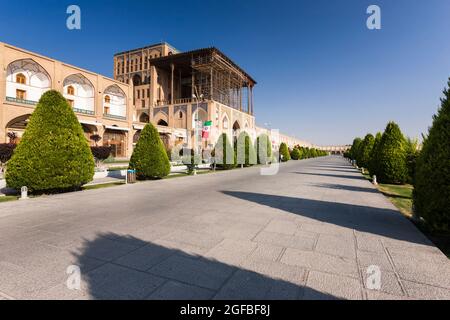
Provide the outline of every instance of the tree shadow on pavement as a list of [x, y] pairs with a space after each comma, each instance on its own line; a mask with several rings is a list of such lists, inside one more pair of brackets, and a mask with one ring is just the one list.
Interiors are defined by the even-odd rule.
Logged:
[[[330, 174], [318, 173], [300, 172], [290, 172], [292, 173], [302, 175], [319, 176], [324, 177], [341, 178], [346, 179], [365, 180], [367, 181], [363, 176], [359, 175], [342, 175]], [[348, 172], [351, 173], [353, 172]]]
[[222, 193], [230, 196], [262, 205], [278, 209], [301, 216], [317, 220], [317, 221], [332, 224], [339, 226], [389, 238], [399, 240], [426, 245], [431, 245], [428, 239], [421, 233], [417, 229], [411, 222], [401, 215], [398, 211], [391, 209], [380, 208], [316, 200], [258, 193], [231, 191], [222, 191]]
[[[261, 261], [255, 264], [255, 269], [262, 268], [264, 272], [273, 273], [269, 276], [260, 273], [256, 270], [248, 270], [244, 268], [186, 252], [173, 248], [169, 248], [133, 237], [109, 233], [97, 235], [93, 240], [86, 240], [80, 249], [73, 253], [81, 270], [91, 270], [82, 276], [82, 290], [90, 299], [107, 300], [141, 300], [145, 299], [158, 300], [205, 300], [209, 299], [232, 300], [248, 299], [253, 300], [304, 299], [338, 299], [334, 296], [304, 286], [305, 278], [305, 270], [298, 267], [298, 272], [287, 272], [296, 280], [291, 283], [284, 272], [279, 270], [267, 268], [266, 262]], [[103, 262], [98, 267], [92, 270], [92, 263], [92, 259]]]
[[346, 185], [337, 184], [319, 183], [312, 183], [308, 185], [315, 187], [325, 188], [329, 189], [342, 190], [356, 192], [364, 192], [375, 193], [379, 193], [378, 189], [372, 188], [362, 187]]

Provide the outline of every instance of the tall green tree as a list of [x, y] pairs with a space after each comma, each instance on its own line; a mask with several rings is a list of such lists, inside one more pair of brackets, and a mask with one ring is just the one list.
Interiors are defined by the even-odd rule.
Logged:
[[358, 158], [359, 149], [362, 142], [362, 139], [358, 137], [354, 139], [353, 142], [352, 146], [350, 150], [350, 155], [352, 159], [358, 161], [357, 156]]
[[379, 148], [382, 136], [382, 132], [378, 132], [375, 137], [373, 146], [372, 150], [370, 154], [370, 158], [368, 168], [371, 176], [376, 175], [377, 175], [378, 159]]
[[257, 164], [257, 159], [256, 152], [254, 148], [250, 137], [247, 132], [243, 131], [240, 134], [236, 142], [235, 149], [237, 156], [237, 164], [242, 165], [248, 167]]
[[256, 142], [257, 160], [258, 164], [266, 164], [272, 161], [272, 144], [270, 139], [268, 135], [264, 134], [260, 134], [262, 135], [259, 135]]
[[380, 182], [384, 183], [401, 184], [407, 181], [408, 171], [406, 161], [406, 141], [398, 125], [394, 122], [389, 122], [382, 136], [379, 148], [378, 159], [378, 173], [377, 177]]
[[289, 149], [286, 143], [281, 143], [280, 148], [279, 146], [279, 151], [280, 157], [282, 162], [286, 162], [290, 160], [290, 154]]
[[233, 147], [231, 144], [227, 134], [223, 132], [220, 136], [215, 146], [213, 153], [217, 167], [226, 170], [232, 169], [236, 167], [237, 157]]
[[413, 200], [415, 208], [417, 214], [424, 218], [427, 223], [435, 229], [441, 231], [450, 231], [450, 78], [447, 89], [444, 90], [444, 96], [441, 100], [441, 106], [436, 114], [433, 118], [433, 123], [423, 144], [423, 148], [417, 160], [416, 173], [414, 185]]
[[129, 167], [131, 169], [136, 170], [136, 177], [141, 180], [150, 179], [159, 179], [169, 175], [171, 168], [168, 156], [163, 143], [156, 128], [149, 122], [144, 128], [136, 145], [130, 160]]
[[21, 141], [8, 163], [8, 169], [6, 175], [6, 181], [8, 186], [15, 189], [19, 189], [26, 185], [31, 192], [57, 192], [76, 189], [93, 180], [95, 163], [87, 140], [84, 134], [82, 127], [72, 109], [64, 97], [57, 91], [51, 90], [42, 95], [30, 119]]
[[371, 134], [367, 134], [361, 144], [359, 152], [360, 166], [364, 168], [368, 168], [370, 164], [371, 155], [375, 141], [375, 137]]

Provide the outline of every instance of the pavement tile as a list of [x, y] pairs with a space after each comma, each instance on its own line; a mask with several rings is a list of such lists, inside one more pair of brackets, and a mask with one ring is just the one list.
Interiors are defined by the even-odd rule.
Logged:
[[308, 277], [306, 285], [303, 291], [302, 299], [309, 300], [331, 300], [335, 299], [358, 300], [362, 299], [362, 288], [359, 280], [352, 278], [315, 271], [310, 271]]
[[222, 285], [231, 275], [234, 269], [234, 268], [225, 264], [208, 260], [203, 258], [199, 259], [194, 259], [179, 255], [174, 255], [147, 271], [156, 275], [201, 287], [215, 290], [219, 289]]
[[207, 289], [185, 284], [175, 281], [167, 281], [167, 282], [151, 294], [147, 299], [152, 300], [206, 300], [210, 299], [214, 296], [215, 292]]
[[270, 232], [263, 231], [256, 236], [253, 240], [254, 241], [259, 243], [263, 243], [283, 247], [300, 249], [305, 250], [313, 250], [316, 241], [315, 237], [308, 234], [307, 236], [293, 236], [282, 234]]
[[294, 265], [306, 268], [307, 269], [326, 272], [358, 278], [359, 277], [357, 267], [356, 261], [351, 259], [329, 255], [317, 252], [297, 250], [288, 248], [283, 255], [280, 262], [290, 265]]
[[315, 248], [316, 251], [328, 254], [333, 255], [339, 256], [352, 259], [356, 258], [355, 243], [354, 239], [350, 238], [345, 238], [338, 236], [332, 235], [320, 234], [317, 244]]

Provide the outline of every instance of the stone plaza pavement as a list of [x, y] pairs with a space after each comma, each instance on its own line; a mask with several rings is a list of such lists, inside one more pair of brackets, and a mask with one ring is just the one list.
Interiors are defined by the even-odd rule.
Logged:
[[[0, 299], [336, 299], [450, 299], [450, 262], [410, 221], [400, 215], [391, 203], [340, 156], [283, 163], [277, 176], [261, 176], [258, 167], [191, 177], [162, 180], [14, 202], [0, 203]], [[68, 290], [67, 279], [74, 280], [65, 272], [71, 264], [81, 268], [81, 290]], [[380, 268], [381, 290], [369, 290], [366, 286], [372, 264]]]

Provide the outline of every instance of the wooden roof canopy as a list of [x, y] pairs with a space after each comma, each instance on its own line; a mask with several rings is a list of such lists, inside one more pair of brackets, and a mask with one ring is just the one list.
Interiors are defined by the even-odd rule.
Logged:
[[151, 65], [152, 65], [165, 70], [170, 71], [172, 63], [178, 71], [179, 69], [184, 73], [192, 73], [194, 70], [206, 73], [213, 71], [218, 72], [229, 73], [234, 82], [242, 83], [240, 84], [245, 87], [249, 86], [252, 87], [258, 83], [248, 74], [218, 49], [214, 47], [204, 48], [191, 51], [174, 54], [149, 60]]

